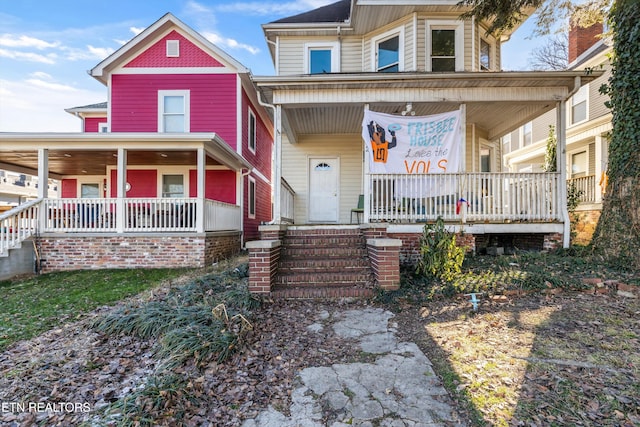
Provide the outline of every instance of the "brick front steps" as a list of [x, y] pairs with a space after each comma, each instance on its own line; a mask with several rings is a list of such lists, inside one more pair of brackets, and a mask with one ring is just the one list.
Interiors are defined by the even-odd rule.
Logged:
[[293, 227], [288, 229], [283, 239], [279, 265], [271, 295], [277, 298], [323, 298], [368, 297], [373, 295], [373, 275], [367, 254], [366, 241], [357, 227], [343, 227], [333, 228], [325, 227], [297, 229]]

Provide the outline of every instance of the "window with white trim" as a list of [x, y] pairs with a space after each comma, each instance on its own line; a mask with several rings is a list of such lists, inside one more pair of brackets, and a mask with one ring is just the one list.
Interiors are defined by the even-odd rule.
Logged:
[[166, 40], [166, 56], [169, 57], [179, 57], [179, 40]]
[[525, 147], [532, 144], [532, 122], [527, 122], [522, 128], [522, 146]]
[[511, 134], [510, 132], [509, 134], [507, 134], [502, 137], [503, 151], [504, 154], [511, 152], [511, 145], [512, 141]]
[[98, 132], [101, 133], [107, 133], [108, 131], [108, 123], [104, 122], [98, 124]]
[[587, 164], [588, 160], [587, 151], [583, 151], [581, 152], [575, 153], [571, 155], [571, 178], [583, 177], [587, 175]]
[[325, 73], [338, 72], [340, 68], [339, 63], [339, 45], [336, 41], [335, 43], [305, 43], [305, 73], [310, 74], [320, 74]]
[[451, 72], [464, 70], [464, 34], [462, 22], [446, 20], [427, 20], [427, 41], [426, 45], [427, 49], [427, 71], [438, 72]]
[[576, 124], [583, 121], [587, 121], [587, 107], [588, 89], [588, 85], [586, 85], [581, 87], [572, 97], [571, 102], [571, 124]]
[[404, 31], [402, 28], [399, 30], [394, 30], [383, 34], [377, 37], [372, 39], [372, 52], [374, 53], [373, 62], [373, 69], [378, 72], [397, 72], [404, 71]]
[[248, 147], [251, 152], [255, 154], [256, 150], [256, 116], [250, 108], [248, 114]]
[[183, 198], [185, 194], [184, 187], [184, 176], [180, 174], [166, 174], [162, 176], [162, 198]]
[[187, 90], [162, 90], [158, 92], [158, 132], [165, 133], [182, 133], [190, 131], [190, 92]]
[[492, 66], [492, 48], [491, 44], [484, 39], [480, 39], [480, 56], [479, 54], [480, 69], [482, 71], [487, 71], [491, 70]]
[[256, 214], [256, 198], [257, 200], [256, 191], [256, 183], [255, 179], [250, 176], [248, 178], [248, 218], [255, 218]]

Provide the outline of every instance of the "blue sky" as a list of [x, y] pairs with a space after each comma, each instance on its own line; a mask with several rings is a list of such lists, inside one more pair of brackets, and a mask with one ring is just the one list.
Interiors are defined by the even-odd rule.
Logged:
[[[86, 73], [107, 56], [169, 11], [250, 69], [254, 75], [274, 75], [271, 58], [268, 52], [261, 25], [277, 19], [310, 10], [336, 0], [246, 1], [220, 0], [115, 0], [87, 3], [68, 0], [0, 0], [0, 132], [75, 132], [80, 130], [80, 120], [65, 112], [66, 108], [107, 101], [106, 87]], [[527, 68], [528, 52], [538, 43], [525, 38], [530, 35], [529, 21], [503, 47], [503, 69], [520, 70]]]

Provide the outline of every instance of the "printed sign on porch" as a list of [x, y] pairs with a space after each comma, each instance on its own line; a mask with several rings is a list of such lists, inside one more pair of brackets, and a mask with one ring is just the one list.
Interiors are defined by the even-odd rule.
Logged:
[[374, 112], [369, 110], [365, 110], [362, 128], [362, 136], [368, 148], [371, 173], [427, 174], [440, 173], [458, 173], [460, 153], [460, 110], [431, 116], [413, 116], [407, 117]]

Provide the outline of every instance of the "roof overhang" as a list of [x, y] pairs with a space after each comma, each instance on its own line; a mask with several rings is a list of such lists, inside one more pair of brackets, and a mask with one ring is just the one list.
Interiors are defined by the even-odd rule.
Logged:
[[377, 73], [331, 74], [296, 76], [255, 76], [254, 82], [269, 103], [282, 106], [287, 120], [291, 124], [294, 139], [303, 134], [326, 133], [359, 133], [364, 106], [368, 105], [371, 110], [393, 114], [403, 111], [407, 103], [411, 103], [417, 115], [429, 115], [455, 110], [465, 103], [468, 124], [475, 124], [486, 131], [489, 139], [495, 139], [540, 115], [556, 107], [557, 103], [566, 100], [578, 88], [602, 75], [601, 71], [577, 71], [535, 72], [467, 72], [445, 73]]
[[161, 133], [0, 133], [0, 165], [7, 170], [19, 170], [25, 173], [37, 174], [38, 164], [37, 151], [46, 148], [49, 152], [49, 167], [52, 177], [85, 173], [89, 175], [104, 175], [107, 166], [116, 164], [118, 148], [129, 152], [127, 165], [160, 165], [164, 164], [185, 165], [194, 165], [195, 153], [200, 148], [204, 149], [210, 163], [223, 165], [234, 170], [251, 169], [252, 165], [215, 133], [187, 133], [183, 134]]

